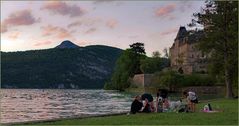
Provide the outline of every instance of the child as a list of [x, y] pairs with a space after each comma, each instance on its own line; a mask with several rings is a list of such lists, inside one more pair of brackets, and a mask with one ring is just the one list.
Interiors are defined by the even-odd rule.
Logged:
[[195, 112], [196, 106], [196, 105], [198, 102], [197, 96], [196, 96], [195, 92], [191, 92], [191, 91], [188, 92], [184, 91], [183, 94], [184, 98], [187, 98], [188, 106], [192, 112]]

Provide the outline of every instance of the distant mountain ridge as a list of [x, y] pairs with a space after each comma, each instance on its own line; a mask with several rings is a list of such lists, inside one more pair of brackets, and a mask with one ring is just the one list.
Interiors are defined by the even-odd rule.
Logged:
[[62, 48], [60, 49], [67, 48], [78, 48], [80, 47], [68, 40], [63, 41], [60, 45], [59, 45], [54, 48]]
[[99, 45], [93, 45], [84, 47], [80, 47], [69, 41], [65, 41], [55, 48], [42, 50], [36, 50], [17, 52], [1, 52], [1, 84], [2, 88], [59, 88], [82, 89], [103, 88], [104, 84], [106, 80], [110, 79], [112, 73], [117, 59], [120, 55], [122, 51], [121, 49], [107, 46]]

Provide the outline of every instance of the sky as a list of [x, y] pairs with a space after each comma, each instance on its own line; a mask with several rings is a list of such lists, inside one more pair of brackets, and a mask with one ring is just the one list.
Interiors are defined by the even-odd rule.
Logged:
[[146, 55], [151, 56], [152, 52], [157, 51], [161, 53], [164, 48], [168, 48], [172, 46], [178, 30], [180, 26], [184, 26], [188, 29], [187, 25], [192, 20], [194, 12], [199, 12], [205, 1], [112, 1], [102, 0], [100, 1], [1, 1], [1, 51], [9, 52], [10, 51], [18, 51], [33, 50], [53, 48], [65, 40], [69, 40], [78, 45], [83, 47], [89, 45], [104, 45], [111, 46], [123, 49], [129, 48], [129, 45], [136, 42], [141, 42], [145, 44]]

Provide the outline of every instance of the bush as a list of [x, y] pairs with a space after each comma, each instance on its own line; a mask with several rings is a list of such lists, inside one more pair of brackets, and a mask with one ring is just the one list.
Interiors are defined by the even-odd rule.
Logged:
[[175, 89], [180, 87], [195, 86], [211, 86], [215, 85], [216, 79], [206, 74], [195, 74], [189, 75], [181, 74], [177, 72], [169, 70], [170, 71], [164, 71], [154, 74], [153, 80], [152, 81], [152, 85], [157, 88], [165, 88], [170, 90], [171, 91], [175, 91]]
[[176, 88], [179, 87], [180, 83], [181, 85], [181, 81], [183, 77], [182, 75], [174, 71], [168, 70], [170, 71], [163, 71], [155, 74], [155, 75], [152, 82], [155, 87], [160, 88], [165, 88], [170, 90], [171, 91], [175, 91]]
[[182, 87], [189, 86], [213, 86], [215, 83], [215, 79], [212, 77], [206, 74], [193, 74], [191, 75], [183, 75], [183, 78], [181, 84], [183, 85], [181, 85]]

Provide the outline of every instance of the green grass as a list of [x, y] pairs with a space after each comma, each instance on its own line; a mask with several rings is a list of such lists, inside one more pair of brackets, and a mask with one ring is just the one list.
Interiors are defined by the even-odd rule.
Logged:
[[50, 122], [40, 123], [30, 124], [33, 125], [86, 125], [238, 125], [238, 100], [221, 99], [219, 100], [211, 101], [210, 104], [211, 104], [213, 108], [223, 110], [222, 112], [214, 113], [205, 113], [201, 112], [201, 110], [206, 103], [201, 103], [197, 105], [198, 112], [192, 113], [150, 113], [148, 114], [144, 113], [132, 115], [121, 115], [115, 116], [101, 117], [97, 117], [81, 119], [67, 119], [60, 121]]

